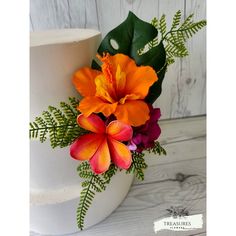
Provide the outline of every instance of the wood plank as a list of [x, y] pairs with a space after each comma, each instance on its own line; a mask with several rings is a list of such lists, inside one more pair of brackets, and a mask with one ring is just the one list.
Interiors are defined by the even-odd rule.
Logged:
[[102, 1], [96, 1], [97, 7], [98, 22], [99, 28], [102, 34], [102, 38], [103, 37], [112, 29], [121, 23], [121, 18], [122, 20], [121, 13], [121, 1], [108, 0], [104, 0]]
[[99, 30], [98, 20], [97, 5], [96, 0], [86, 0], [85, 3], [86, 15], [85, 28], [89, 28]]
[[31, 1], [30, 8], [31, 18], [34, 25], [34, 30], [54, 29], [63, 28], [69, 28], [70, 26], [69, 22], [68, 9], [68, 5], [67, 1], [63, 1], [57, 0], [53, 1], [47, 0], [42, 1], [40, 0], [33, 0], [35, 1]]
[[63, 2], [67, 2], [67, 4], [66, 8], [68, 9], [67, 12], [67, 16], [68, 14], [70, 28], [86, 28], [86, 2], [83, 0], [68, 0]]
[[205, 136], [206, 134], [206, 119], [205, 115], [200, 117], [196, 117], [181, 119], [177, 119], [161, 121], [159, 122], [162, 131], [160, 136], [160, 140], [161, 144], [166, 144], [175, 142], [183, 140], [192, 139], [199, 137]]
[[159, 10], [158, 12], [159, 6], [159, 1], [157, 0], [145, 0], [147, 1], [140, 0], [136, 0], [132, 2], [132, 11], [140, 18], [145, 21], [150, 22], [155, 17], [159, 17]]
[[163, 146], [168, 154], [166, 156], [162, 155], [161, 156], [151, 153], [145, 153], [145, 157], [146, 163], [150, 166], [157, 164], [159, 165], [169, 163], [173, 163], [184, 160], [189, 160], [199, 158], [206, 157], [206, 142], [205, 137], [202, 137], [191, 140], [189, 140], [172, 143]]

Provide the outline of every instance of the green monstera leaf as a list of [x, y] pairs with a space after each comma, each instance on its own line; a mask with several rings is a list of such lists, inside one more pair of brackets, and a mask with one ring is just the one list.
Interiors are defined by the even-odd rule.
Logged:
[[[145, 45], [151, 41], [157, 36], [158, 32], [156, 28], [152, 25], [139, 19], [136, 15], [130, 12], [126, 20], [114, 29], [107, 34], [101, 43], [98, 49], [98, 52], [101, 56], [104, 52], [108, 52], [112, 55], [119, 53], [125, 54], [134, 59], [137, 65], [147, 65], [153, 67], [158, 74], [159, 80], [150, 88], [150, 92], [146, 100], [152, 103], [160, 96], [161, 92], [161, 84], [163, 80], [165, 71], [167, 71], [162, 69], [165, 67], [166, 59], [166, 54], [165, 49], [162, 42], [159, 43], [159, 45], [150, 49], [146, 52], [141, 55], [137, 54], [139, 50], [145, 47]], [[92, 63], [92, 68], [96, 69], [100, 69], [100, 67], [94, 60]], [[160, 72], [162, 72], [160, 77]]]
[[157, 73], [158, 75], [158, 81], [156, 82], [150, 87], [149, 92], [146, 98], [145, 99], [146, 102], [152, 104], [155, 102], [155, 101], [160, 95], [162, 91], [162, 84], [167, 68], [167, 64], [165, 64], [165, 66]]

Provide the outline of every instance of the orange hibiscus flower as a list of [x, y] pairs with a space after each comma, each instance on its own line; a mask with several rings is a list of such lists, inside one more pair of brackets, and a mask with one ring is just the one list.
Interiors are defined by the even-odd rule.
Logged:
[[137, 66], [134, 60], [123, 54], [117, 54], [111, 57], [108, 53], [102, 57], [98, 56], [102, 63], [102, 71], [94, 70], [88, 67], [85, 67], [76, 72], [73, 78], [73, 83], [75, 87], [84, 98], [81, 101], [77, 109], [87, 117], [93, 113], [102, 113], [107, 117], [114, 113], [117, 119], [127, 124], [134, 126], [139, 126], [145, 123], [149, 118], [149, 107], [144, 101], [144, 100], [148, 93], [150, 86], [158, 79], [154, 70], [149, 66]]

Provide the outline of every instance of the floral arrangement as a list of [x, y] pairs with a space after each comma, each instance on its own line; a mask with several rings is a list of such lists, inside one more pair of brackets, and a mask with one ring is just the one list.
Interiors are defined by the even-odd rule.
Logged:
[[128, 173], [134, 173], [139, 180], [144, 180], [144, 171], [147, 167], [144, 156], [146, 150], [160, 155], [167, 154], [158, 141], [161, 131], [158, 121], [161, 115], [160, 109], [151, 106], [161, 93], [161, 86], [168, 66], [174, 62], [175, 57], [183, 57], [189, 55], [185, 44], [186, 40], [207, 24], [205, 20], [194, 22], [193, 15], [188, 16], [181, 25], [181, 12], [179, 11], [174, 15], [171, 27], [167, 32], [165, 14], [158, 21], [155, 17], [151, 23], [144, 22], [130, 12], [126, 20], [106, 35], [98, 49], [97, 59], [93, 60], [91, 67], [80, 68], [74, 75], [72, 81], [79, 94], [83, 96], [81, 100], [74, 98], [69, 98], [69, 103], [61, 102], [59, 108], [51, 106], [32, 122], [30, 124], [30, 138], [35, 138], [43, 142], [49, 138], [52, 148], [70, 146], [70, 154], [72, 158], [81, 161], [77, 169], [79, 176], [84, 179], [79, 203], [77, 211], [77, 223], [79, 228], [83, 230], [86, 213], [91, 204], [96, 192], [104, 191], [118, 170], [124, 170]]

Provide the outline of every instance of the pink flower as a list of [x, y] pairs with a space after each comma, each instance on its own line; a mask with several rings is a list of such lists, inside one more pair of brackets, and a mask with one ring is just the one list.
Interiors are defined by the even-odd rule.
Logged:
[[159, 108], [153, 109], [153, 108], [150, 104], [150, 118], [144, 125], [134, 128], [134, 132], [133, 137], [129, 144], [129, 149], [132, 151], [142, 152], [144, 150], [148, 148], [150, 148], [154, 146], [154, 141], [160, 136], [161, 132], [160, 126], [157, 123], [161, 115], [160, 110]]
[[81, 114], [77, 118], [77, 123], [83, 128], [92, 132], [81, 136], [71, 145], [70, 150], [70, 154], [74, 159], [82, 161], [89, 160], [92, 169], [96, 174], [100, 174], [107, 171], [112, 161], [114, 164], [120, 168], [127, 169], [130, 167], [132, 159], [131, 153], [127, 146], [121, 142], [125, 141], [129, 141], [132, 137], [133, 131], [130, 125], [125, 124], [117, 120], [112, 121], [106, 126], [104, 122], [98, 115], [92, 114], [87, 117]]

